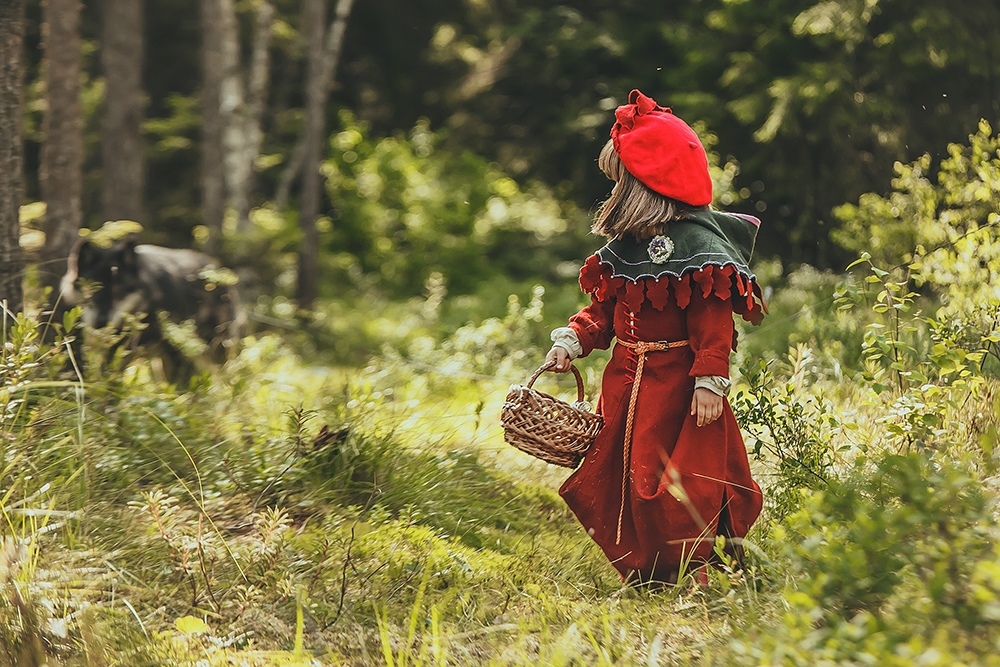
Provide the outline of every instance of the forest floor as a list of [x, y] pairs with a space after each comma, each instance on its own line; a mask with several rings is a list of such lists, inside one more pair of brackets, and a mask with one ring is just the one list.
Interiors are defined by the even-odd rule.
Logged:
[[625, 586], [555, 492], [569, 471], [542, 463], [504, 444], [498, 414], [510, 381], [410, 366], [398, 360], [340, 372], [307, 364], [267, 335], [250, 343], [221, 373], [196, 379], [183, 393], [157, 379], [155, 361], [136, 361], [118, 376], [83, 384], [24, 377], [27, 393], [8, 425], [6, 517], [10, 536], [4, 543], [4, 581], [17, 584], [24, 600], [2, 610], [9, 619], [21, 603], [32, 612], [8, 627], [8, 653], [38, 637], [56, 664], [116, 665], [165, 664], [251, 665], [368, 664], [686, 664], [729, 645], [734, 625], [774, 611], [761, 576], [735, 569], [713, 572], [707, 588], [685, 581], [655, 592]]
[[[998, 386], [991, 378], [938, 399], [926, 392], [911, 431], [893, 414], [903, 400], [830, 370], [803, 345], [773, 363], [742, 363], [733, 398], [768, 503], [750, 535], [747, 563], [710, 570], [707, 587], [683, 577], [678, 585], [652, 590], [626, 587], [556, 493], [569, 471], [541, 463], [503, 443], [499, 409], [511, 382], [523, 382], [538, 360], [493, 320], [440, 342], [384, 351], [359, 367], [328, 368], [273, 333], [250, 337], [226, 365], [196, 376], [183, 388], [162, 381], [154, 358], [101, 368], [101, 340], [94, 340], [86, 378], [66, 379], [58, 349], [39, 345], [27, 321], [9, 331], [0, 397], [4, 526], [0, 552], [0, 660], [15, 665], [518, 665], [993, 664], [1000, 624]], [[596, 389], [602, 358], [581, 363], [590, 394]], [[536, 385], [543, 391], [568, 393], [567, 379], [548, 375]], [[936, 439], [916, 442], [917, 427]]]

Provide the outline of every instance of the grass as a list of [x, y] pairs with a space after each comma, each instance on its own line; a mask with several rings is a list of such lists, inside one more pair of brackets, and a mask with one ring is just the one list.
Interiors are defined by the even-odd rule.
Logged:
[[[710, 595], [682, 590], [655, 595], [623, 588], [597, 548], [584, 535], [554, 490], [563, 474], [508, 448], [500, 439], [497, 418], [506, 380], [475, 382], [457, 373], [435, 378], [396, 358], [358, 370], [311, 368], [273, 337], [247, 340], [241, 355], [216, 374], [196, 380], [187, 392], [158, 381], [152, 362], [138, 361], [111, 379], [52, 380], [58, 360], [38, 357], [37, 340], [27, 331], [10, 360], [31, 371], [7, 397], [3, 459], [5, 535], [9, 546], [5, 599], [35, 614], [7, 608], [23, 622], [4, 645], [39, 641], [55, 664], [268, 664], [567, 664], [581, 660], [607, 664], [658, 655], [675, 643], [691, 656], [700, 650], [692, 635], [711, 643]], [[440, 401], [415, 399], [434, 382], [449, 384]], [[404, 371], [411, 379], [394, 391], [388, 390]]]
[[[525, 380], [537, 361], [542, 300], [538, 293], [525, 304], [509, 302], [507, 315], [462, 328], [434, 346], [429, 325], [358, 366], [334, 367], [311, 361], [272, 333], [246, 339], [239, 356], [179, 390], [158, 378], [155, 360], [139, 359], [117, 372], [90, 371], [67, 381], [59, 346], [40, 345], [31, 323], [21, 322], [8, 332], [0, 410], [0, 536], [0, 658], [16, 665], [103, 665], [661, 665], [796, 664], [793, 653], [807, 663], [824, 650], [789, 619], [808, 574], [790, 567], [804, 557], [781, 544], [808, 539], [811, 524], [799, 514], [810, 487], [788, 471], [788, 452], [809, 456], [822, 449], [831, 480], [842, 476], [884, 436], [890, 396], [873, 396], [861, 382], [848, 383], [803, 343], [773, 364], [745, 424], [750, 439], [786, 432], [784, 449], [766, 449], [754, 466], [772, 501], [752, 533], [748, 567], [712, 570], [708, 587], [681, 584], [655, 591], [625, 587], [555, 492], [567, 471], [544, 465], [504, 445], [498, 425], [499, 407], [510, 383]], [[961, 433], [985, 439], [976, 460], [982, 479], [995, 474], [989, 447], [991, 396], [988, 391], [961, 405], [962, 414], [979, 414]], [[582, 363], [590, 392], [597, 387], [602, 356]], [[564, 382], [546, 376], [538, 386], [553, 393], [572, 393]], [[980, 598], [993, 590], [986, 574], [975, 574]], [[837, 550], [822, 565], [838, 573]]]

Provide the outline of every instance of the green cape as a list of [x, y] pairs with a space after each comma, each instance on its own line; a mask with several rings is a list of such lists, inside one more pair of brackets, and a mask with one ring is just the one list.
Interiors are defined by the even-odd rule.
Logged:
[[596, 253], [602, 263], [612, 267], [612, 277], [619, 277], [637, 281], [642, 278], [659, 278], [665, 275], [678, 277], [710, 265], [720, 266], [733, 265], [738, 272], [751, 279], [755, 278], [749, 266], [760, 221], [751, 216], [706, 209], [689, 213], [685, 218], [668, 223], [665, 235], [673, 242], [674, 250], [662, 264], [653, 262], [649, 254], [649, 240], [640, 241], [630, 238], [612, 240]]

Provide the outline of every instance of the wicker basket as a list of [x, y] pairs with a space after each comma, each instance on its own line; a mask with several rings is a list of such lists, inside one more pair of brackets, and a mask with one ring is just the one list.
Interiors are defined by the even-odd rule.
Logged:
[[501, 412], [501, 422], [507, 443], [546, 462], [565, 467], [576, 468], [603, 425], [603, 417], [590, 411], [590, 405], [584, 401], [584, 390], [582, 378], [578, 370], [571, 365], [576, 380], [578, 392], [577, 401], [571, 404], [533, 389], [532, 385], [541, 374], [555, 363], [550, 362], [537, 369], [531, 377], [526, 386], [512, 385]]

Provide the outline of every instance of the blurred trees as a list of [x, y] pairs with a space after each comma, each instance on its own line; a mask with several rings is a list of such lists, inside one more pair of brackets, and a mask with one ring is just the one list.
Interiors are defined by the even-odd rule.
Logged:
[[[732, 165], [733, 193], [718, 204], [759, 214], [766, 224], [759, 246], [761, 254], [781, 254], [784, 261], [842, 268], [849, 256], [830, 236], [840, 223], [830, 211], [866, 192], [887, 190], [894, 162], [909, 162], [924, 152], [937, 155], [975, 130], [980, 117], [1000, 125], [1000, 9], [994, 0], [906, 2], [902, 0], [832, 0], [812, 1], [688, 0], [666, 4], [643, 0], [552, 2], [537, 0], [371, 0], [354, 6], [344, 37], [342, 58], [321, 126], [310, 115], [309, 51], [302, 3], [285, 0], [158, 0], [146, 3], [143, 90], [148, 102], [145, 122], [147, 228], [151, 240], [186, 245], [200, 224], [216, 239], [227, 204], [245, 232], [250, 209], [265, 204], [306, 224], [307, 249], [333, 253], [374, 244], [376, 231], [350, 218], [361, 205], [332, 198], [344, 185], [332, 181], [318, 201], [295, 182], [307, 160], [299, 141], [336, 163], [340, 147], [312, 135], [344, 132], [343, 109], [367, 125], [371, 140], [409, 131], [424, 119], [440, 144], [435, 150], [483, 155], [529, 191], [534, 180], [545, 183], [554, 195], [589, 209], [609, 188], [594, 164], [616, 107], [637, 86], [716, 137], [721, 160]], [[90, 3], [83, 11], [81, 49], [64, 42], [62, 51], [82, 54], [86, 96], [102, 93], [85, 82], [95, 79], [99, 65], [89, 54], [111, 52]], [[29, 130], [38, 122], [41, 73], [34, 26], [28, 26]], [[88, 160], [80, 206], [88, 226], [110, 217], [97, 206], [96, 160]], [[41, 134], [27, 134], [28, 199], [40, 198], [38, 153]], [[333, 219], [338, 233], [314, 236], [305, 219]], [[98, 107], [90, 103], [58, 112], [78, 119]], [[98, 146], [96, 123], [87, 122], [86, 146]], [[28, 15], [37, 21], [39, 0], [28, 0]], [[324, 0], [325, 16], [333, 15], [333, 0]], [[73, 149], [63, 142], [44, 151]]]
[[101, 209], [104, 220], [143, 220], [143, 196], [145, 184], [145, 159], [142, 133], [143, 107], [142, 69], [144, 60], [143, 45], [143, 0], [103, 0], [101, 7], [101, 66], [104, 82], [101, 128]]
[[[345, 31], [353, 0], [338, 0], [334, 17], [329, 29], [326, 29], [326, 0], [307, 0], [302, 14], [304, 32], [308, 33], [305, 120], [301, 142], [291, 156], [302, 154], [302, 190], [299, 217], [302, 239], [300, 246], [296, 295], [301, 308], [311, 308], [319, 292], [319, 277], [318, 272], [320, 240], [316, 220], [319, 210], [322, 191], [320, 168], [325, 151], [326, 109], [329, 89], [338, 64]], [[286, 173], [294, 174], [290, 168]]]
[[0, 2], [0, 302], [14, 314], [22, 309], [22, 258], [19, 245], [20, 230], [19, 219], [19, 207], [23, 190], [22, 183], [22, 56], [24, 33], [24, 9], [22, 0]]
[[963, 141], [983, 117], [994, 122], [1000, 117], [1000, 63], [995, 52], [1000, 42], [1000, 5], [990, 0], [954, 4], [941, 1], [911, 3], [900, 0], [827, 0], [799, 12], [796, 3], [772, 3], [780, 12], [771, 15], [756, 3], [732, 2], [707, 20], [733, 50], [720, 80], [724, 110], [735, 123], [711, 117], [729, 150], [737, 151], [746, 174], [753, 174], [766, 189], [756, 197], [774, 220], [782, 242], [799, 249], [800, 258], [826, 266], [840, 266], [828, 235], [835, 221], [830, 212], [838, 201], [853, 201], [864, 192], [887, 190], [894, 161], [908, 161], [926, 151], [941, 156], [950, 142]]
[[55, 287], [66, 268], [66, 258], [77, 239], [82, 220], [84, 144], [83, 135], [83, 110], [81, 98], [81, 79], [82, 57], [80, 24], [82, 7], [79, 0], [43, 0], [44, 20], [44, 83], [45, 99], [41, 169], [39, 177], [42, 197], [46, 204], [44, 227], [46, 237], [40, 272], [42, 285]]
[[[1000, 59], [1000, 5], [993, 1], [909, 3], [901, 0], [827, 0], [809, 5], [788, 1], [706, 0], [667, 4], [633, 1], [610, 3], [595, 0], [570, 4], [513, 1], [470, 4], [462, 18], [439, 23], [429, 46], [432, 58], [455, 69], [457, 82], [439, 103], [431, 92], [424, 99], [440, 110], [455, 139], [495, 158], [514, 174], [540, 176], [553, 184], [565, 180], [580, 203], [592, 202], [606, 187], [592, 162], [610, 126], [610, 112], [632, 86], [641, 88], [688, 120], [703, 119], [719, 136], [719, 149], [737, 159], [743, 171], [738, 181], [750, 210], [766, 218], [761, 250], [784, 253], [787, 259], [840, 267], [845, 260], [828, 237], [834, 222], [830, 209], [867, 191], [886, 189], [892, 165], [928, 151], [940, 154], [949, 142], [962, 140], [983, 117], [995, 122], [1000, 112]], [[504, 45], [516, 39], [517, 49], [508, 55]]]

